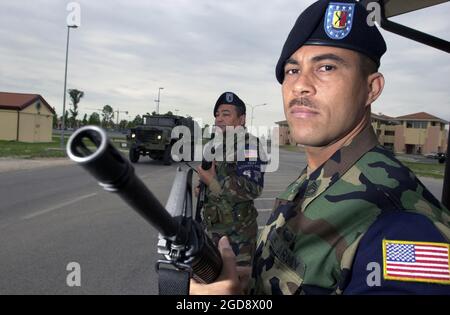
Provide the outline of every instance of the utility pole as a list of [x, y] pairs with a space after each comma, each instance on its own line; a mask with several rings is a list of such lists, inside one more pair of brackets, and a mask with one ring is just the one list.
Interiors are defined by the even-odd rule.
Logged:
[[163, 91], [164, 87], [160, 87], [158, 90], [158, 99], [154, 101], [157, 103], [156, 113], [159, 114], [160, 102], [160, 93], [162, 89]]
[[266, 103], [262, 103], [264, 104], [254, 105], [248, 105], [250, 106], [252, 110], [251, 111], [251, 119], [250, 132], [251, 130], [253, 125], [253, 121], [254, 115], [253, 116], [254, 108], [256, 107], [265, 106], [268, 104]]
[[66, 109], [65, 111], [66, 101], [67, 79], [68, 59], [69, 44], [70, 34], [70, 29], [72, 28], [76, 28], [79, 26], [75, 25], [67, 25], [67, 34], [66, 49], [65, 70], [64, 84], [63, 105], [62, 119], [61, 126], [61, 148], [64, 149], [64, 141], [65, 121], [65, 117]]
[[128, 115], [128, 111], [122, 111], [118, 110], [114, 112], [118, 113], [117, 114], [117, 120], [116, 118], [117, 123], [116, 124], [118, 128], [119, 125], [119, 113], [126, 113], [124, 114]]

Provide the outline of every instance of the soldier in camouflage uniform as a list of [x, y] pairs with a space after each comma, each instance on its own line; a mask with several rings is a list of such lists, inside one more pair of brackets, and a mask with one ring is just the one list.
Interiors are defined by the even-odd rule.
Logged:
[[[282, 84], [285, 112], [294, 140], [305, 145], [308, 165], [297, 179], [278, 197], [272, 214], [259, 238], [253, 266], [250, 293], [258, 294], [450, 294], [449, 242], [450, 238], [450, 212], [425, 187], [412, 172], [379, 144], [370, 123], [370, 106], [381, 94], [384, 84], [383, 76], [378, 72], [381, 57], [386, 50], [385, 42], [377, 28], [368, 26], [366, 9], [357, 2], [350, 0], [335, 2], [321, 0], [314, 3], [300, 15], [285, 44], [276, 69], [277, 80]], [[241, 293], [237, 275], [226, 240], [222, 239], [220, 248], [224, 262], [222, 281], [204, 286], [196, 285], [191, 288], [192, 293], [214, 294]]]
[[[261, 195], [263, 188], [264, 174], [261, 168], [261, 162], [258, 158], [257, 139], [245, 132], [245, 106], [244, 102], [234, 93], [226, 92], [220, 96], [216, 103], [214, 110], [216, 128], [220, 128], [218, 132], [222, 131], [223, 139], [218, 145], [223, 145], [221, 152], [225, 154], [222, 161], [214, 161], [212, 168], [208, 171], [198, 168], [200, 179], [207, 185], [206, 194], [206, 200], [202, 212], [202, 221], [209, 235], [217, 244], [220, 238], [226, 234], [229, 238], [234, 252], [237, 256], [237, 264], [242, 266], [251, 265], [256, 245], [256, 240], [258, 228], [256, 219], [257, 213], [253, 200]], [[237, 127], [242, 133], [237, 132], [235, 147], [226, 147], [226, 127]], [[241, 144], [245, 149], [243, 156], [239, 156], [242, 151], [238, 150]], [[245, 143], [236, 143], [240, 141]]]

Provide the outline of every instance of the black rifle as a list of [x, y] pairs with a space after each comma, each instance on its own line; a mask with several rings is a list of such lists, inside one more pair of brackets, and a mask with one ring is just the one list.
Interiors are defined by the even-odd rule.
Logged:
[[[197, 200], [196, 209], [195, 220], [200, 223], [202, 222], [201, 213], [201, 209], [203, 208], [206, 201], [206, 184], [201, 181], [200, 181], [198, 198]], [[212, 166], [212, 161], [207, 161], [203, 156], [201, 167], [204, 170], [209, 170]], [[210, 149], [212, 154], [214, 154], [215, 150], [213, 146], [211, 149], [208, 145], [205, 148], [205, 150]], [[211, 140], [208, 144], [213, 145], [211, 141], [213, 140], [214, 138], [214, 134], [211, 136]]]
[[179, 167], [167, 205], [168, 211], [164, 208], [142, 181], [135, 175], [133, 166], [109, 141], [104, 130], [95, 126], [87, 126], [76, 131], [70, 138], [67, 145], [67, 152], [69, 157], [80, 165], [98, 180], [100, 184], [105, 190], [116, 193], [131, 207], [160, 232], [160, 240], [158, 244], [158, 252], [165, 255], [166, 259], [158, 261], [157, 266], [158, 271], [161, 264], [166, 264], [174, 267], [178, 270], [189, 271], [196, 280], [205, 283], [212, 283], [218, 276], [222, 268], [222, 260], [218, 250], [199, 224], [192, 219], [191, 181], [192, 177], [192, 170], [182, 171]]

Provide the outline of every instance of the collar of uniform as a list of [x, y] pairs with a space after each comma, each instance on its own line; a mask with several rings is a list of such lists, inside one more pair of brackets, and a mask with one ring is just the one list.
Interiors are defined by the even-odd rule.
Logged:
[[323, 164], [318, 168], [312, 172], [308, 172], [308, 179], [313, 180], [323, 176], [332, 178], [336, 173], [339, 178], [366, 153], [379, 143], [371, 125], [370, 125], [361, 132], [350, 141], [337, 151]]
[[308, 185], [303, 196], [304, 200], [302, 207], [304, 210], [307, 205], [341, 177], [366, 153], [379, 143], [371, 125], [369, 125], [351, 141], [337, 151], [322, 165], [311, 173], [307, 175]]
[[279, 200], [291, 201], [295, 199], [295, 198], [299, 193], [302, 186], [307, 178], [306, 169], [307, 168], [305, 168], [297, 179], [286, 188], [286, 190], [279, 194], [277, 198]]
[[[368, 126], [350, 142], [333, 154], [333, 156], [317, 169], [310, 173], [307, 166], [295, 181], [287, 187], [287, 189], [276, 198], [282, 200], [292, 201], [298, 197], [304, 198], [304, 200], [310, 202], [338, 179], [366, 153], [378, 144], [378, 142], [372, 127]], [[302, 189], [301, 188], [307, 181], [307, 186]], [[305, 208], [304, 202], [302, 207]]]

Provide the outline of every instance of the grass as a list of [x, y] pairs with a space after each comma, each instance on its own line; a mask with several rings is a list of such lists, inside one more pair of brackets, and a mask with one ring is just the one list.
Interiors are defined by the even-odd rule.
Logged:
[[[60, 136], [54, 136], [52, 142], [48, 143], [28, 143], [12, 141], [0, 141], [0, 158], [22, 158], [26, 159], [41, 158], [49, 158], [66, 157], [66, 151], [60, 148]], [[430, 177], [434, 178], [443, 179], [445, 170], [445, 164], [412, 162], [408, 161], [401, 161], [418, 176]], [[304, 152], [304, 148], [300, 147], [287, 145], [283, 145], [279, 148], [293, 152]], [[120, 143], [124, 139], [111, 139], [114, 145], [121, 151], [125, 152], [128, 150], [120, 148]], [[65, 142], [67, 144], [67, 136]]]
[[[408, 161], [404, 159], [401, 159], [402, 163], [412, 170], [417, 176], [426, 177], [430, 177], [439, 179], [443, 179], [445, 170], [445, 164], [431, 163], [424, 163]], [[304, 152], [304, 148], [296, 146], [288, 145], [280, 145], [280, 149], [286, 150], [292, 152]]]
[[409, 162], [403, 161], [402, 163], [412, 170], [417, 176], [430, 177], [439, 179], [443, 179], [444, 177], [445, 168], [445, 164], [431, 164], [427, 163]]
[[28, 143], [13, 141], [0, 141], [0, 157], [19, 158], [31, 159], [34, 158], [46, 158], [65, 157], [66, 155], [65, 150], [60, 149], [60, 137], [53, 137], [53, 141], [49, 143]]
[[[13, 141], [0, 141], [0, 158], [20, 158], [24, 159], [43, 158], [52, 158], [67, 157], [65, 149], [60, 148], [60, 136], [53, 136], [53, 141], [48, 143], [28, 143]], [[116, 147], [120, 149], [120, 143], [114, 141], [117, 139], [112, 139], [113, 143]], [[65, 144], [67, 144], [68, 137], [66, 137]]]

